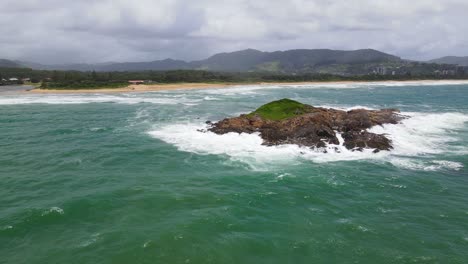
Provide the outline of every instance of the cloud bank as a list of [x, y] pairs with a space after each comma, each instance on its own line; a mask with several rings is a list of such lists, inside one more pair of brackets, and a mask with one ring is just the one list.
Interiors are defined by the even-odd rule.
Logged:
[[141, 0], [137, 1], [121, 0], [1, 0], [0, 5], [0, 58], [16, 59], [48, 63], [127, 61], [146, 61], [168, 58], [191, 60], [203, 58], [218, 52], [229, 51], [251, 48], [268, 51], [304, 48], [358, 49], [363, 48], [374, 48], [406, 58], [423, 60], [448, 55], [468, 55], [468, 24], [465, 20], [468, 9], [468, 2], [464, 0], [421, 0], [405, 1], [357, 0], [349, 1], [311, 0], [267, 1], [227, 0], [223, 1], [209, 0], [186, 1], [178, 0]]

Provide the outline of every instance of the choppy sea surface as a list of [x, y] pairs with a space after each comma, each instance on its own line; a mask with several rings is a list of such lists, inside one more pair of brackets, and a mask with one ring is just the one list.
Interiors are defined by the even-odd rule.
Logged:
[[[224, 89], [112, 94], [27, 94], [14, 91], [0, 93], [0, 263], [285, 263], [468, 263], [468, 82], [417, 82], [409, 84], [381, 83], [274, 86], [241, 86]], [[393, 141], [395, 149], [390, 152], [351, 152], [338, 146], [336, 151], [321, 152], [294, 146], [265, 147], [258, 135], [236, 134], [219, 135], [199, 132], [208, 120], [214, 121], [252, 111], [262, 104], [281, 98], [291, 98], [311, 105], [344, 109], [363, 108], [398, 108], [409, 117], [400, 124], [372, 128], [373, 132], [386, 133]]]

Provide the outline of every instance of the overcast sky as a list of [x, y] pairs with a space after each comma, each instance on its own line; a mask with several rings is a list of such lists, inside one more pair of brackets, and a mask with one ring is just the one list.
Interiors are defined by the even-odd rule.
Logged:
[[279, 1], [273, 0], [71, 0], [0, 0], [0, 58], [16, 59], [47, 63], [127, 61], [146, 61], [168, 58], [190, 60], [203, 58], [218, 52], [252, 48], [267, 51], [307, 48], [353, 49], [372, 48], [410, 59], [428, 59], [448, 55], [468, 55], [468, 0], [294, 0]]

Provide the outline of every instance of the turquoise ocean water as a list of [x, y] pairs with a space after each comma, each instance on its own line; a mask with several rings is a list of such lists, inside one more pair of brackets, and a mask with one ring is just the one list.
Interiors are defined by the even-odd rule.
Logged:
[[[308, 86], [256, 86], [221, 89], [120, 94], [42, 95], [0, 93], [0, 263], [305, 263], [468, 263], [468, 84], [441, 83], [387, 84], [370, 83]], [[387, 133], [396, 147], [391, 153], [353, 153], [340, 148], [338, 152], [323, 153], [293, 146], [265, 147], [257, 135], [218, 135], [198, 132], [206, 120], [213, 121], [251, 111], [264, 103], [287, 97], [312, 105], [348, 109], [357, 107], [376, 108], [399, 108], [408, 118], [401, 124], [374, 128], [374, 132]]]

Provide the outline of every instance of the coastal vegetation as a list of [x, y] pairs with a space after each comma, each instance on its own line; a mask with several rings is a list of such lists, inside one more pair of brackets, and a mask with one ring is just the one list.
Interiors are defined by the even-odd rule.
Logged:
[[50, 81], [44, 80], [39, 88], [43, 89], [64, 90], [71, 89], [75, 90], [84, 89], [88, 89], [111, 88], [120, 88], [127, 87], [128, 83], [123, 81], [113, 80], [75, 80], [69, 81], [65, 80], [61, 81]]
[[[32, 83], [42, 82], [41, 88], [46, 89], [87, 89], [110, 88], [119, 88], [128, 86], [130, 80], [145, 80], [146, 83], [153, 84], [200, 83], [237, 83], [235, 84], [270, 82], [319, 82], [342, 81], [380, 81], [393, 80], [397, 81], [430, 79], [434, 80], [453, 79], [468, 79], [468, 75], [463, 72], [456, 72], [450, 75], [446, 75], [437, 73], [427, 73], [428, 71], [395, 75], [370, 74], [360, 75], [339, 75], [327, 73], [313, 73], [291, 74], [276, 72], [219, 72], [196, 70], [147, 71], [133, 72], [127, 72], [63, 71], [35, 70], [28, 68], [0, 68], [0, 76], [1, 84], [22, 84], [21, 80], [25, 78], [29, 79]], [[14, 83], [10, 83], [8, 79], [14, 77], [19, 80]]]
[[283, 99], [271, 102], [264, 105], [259, 108], [253, 112], [248, 115], [253, 116], [257, 115], [264, 119], [273, 120], [280, 120], [304, 114], [309, 106], [293, 100], [289, 99]]

